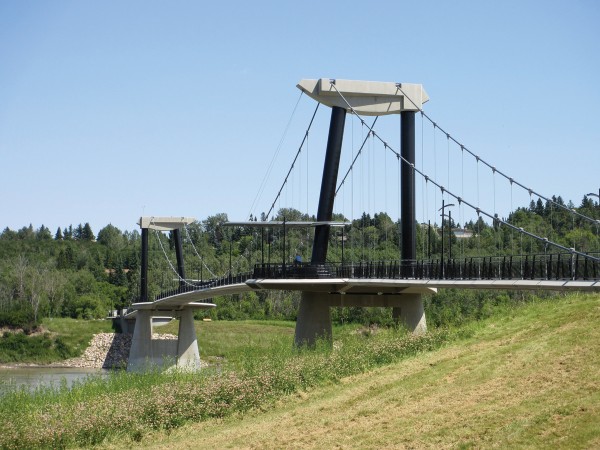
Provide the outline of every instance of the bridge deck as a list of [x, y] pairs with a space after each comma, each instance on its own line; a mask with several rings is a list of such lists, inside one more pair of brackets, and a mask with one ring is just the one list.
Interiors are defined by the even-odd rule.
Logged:
[[359, 279], [334, 278], [330, 279], [250, 279], [246, 281], [228, 285], [204, 288], [187, 292], [177, 293], [152, 302], [134, 303], [131, 309], [138, 310], [142, 309], [160, 312], [181, 310], [183, 307], [202, 308], [208, 303], [198, 303], [216, 296], [238, 294], [254, 290], [289, 290], [361, 295], [378, 295], [421, 294], [435, 293], [438, 288], [477, 289], [512, 290], [540, 290], [600, 292], [600, 281], [592, 280], [586, 281], [576, 280], [457, 280], [389, 279]]

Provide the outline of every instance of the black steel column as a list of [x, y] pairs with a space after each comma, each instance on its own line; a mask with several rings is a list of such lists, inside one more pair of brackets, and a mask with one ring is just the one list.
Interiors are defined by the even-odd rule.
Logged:
[[179, 229], [173, 229], [173, 235], [175, 243], [175, 247], [178, 273], [180, 278], [179, 285], [182, 286], [185, 284], [183, 280], [186, 278], [185, 274], [183, 254], [181, 234]]
[[142, 228], [141, 231], [141, 267], [140, 290], [140, 302], [148, 302], [148, 236], [148, 228]]
[[414, 168], [406, 163], [415, 164], [415, 111], [401, 111], [401, 156], [406, 160], [401, 162], [401, 231], [402, 235], [401, 248], [401, 258], [406, 271], [404, 276], [410, 276], [411, 272], [411, 267], [416, 259], [416, 227], [415, 223], [416, 219], [415, 204], [415, 177]]
[[[332, 109], [328, 139], [317, 215], [317, 221], [331, 221], [332, 217], [338, 172], [344, 131], [346, 112], [345, 108], [337, 107], [332, 107]], [[324, 264], [326, 260], [330, 227], [327, 225], [316, 226], [311, 259], [311, 264]]]

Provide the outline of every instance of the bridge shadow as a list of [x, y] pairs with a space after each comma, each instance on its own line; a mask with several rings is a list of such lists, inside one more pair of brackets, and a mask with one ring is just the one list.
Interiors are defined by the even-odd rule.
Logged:
[[126, 369], [129, 357], [132, 339], [132, 334], [128, 333], [115, 333], [113, 339], [105, 357], [102, 368], [107, 369]]

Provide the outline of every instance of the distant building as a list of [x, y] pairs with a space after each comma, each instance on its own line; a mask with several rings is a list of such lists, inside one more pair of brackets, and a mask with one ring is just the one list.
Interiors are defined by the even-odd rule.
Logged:
[[470, 230], [464, 229], [457, 228], [459, 229], [453, 229], [453, 233], [456, 238], [459, 239], [467, 239], [473, 237], [474, 233]]
[[[473, 237], [475, 234], [471, 230], [460, 228], [455, 228], [452, 230], [454, 235], [457, 239], [467, 239]], [[442, 230], [436, 223], [430, 226], [434, 232], [441, 234]], [[423, 229], [427, 229], [429, 225], [426, 223], [420, 223], [419, 226]], [[447, 233], [447, 229], [445, 227], [444, 232]]]

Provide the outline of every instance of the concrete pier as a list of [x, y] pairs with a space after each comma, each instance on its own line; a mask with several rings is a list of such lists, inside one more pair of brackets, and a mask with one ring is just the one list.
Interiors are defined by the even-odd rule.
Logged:
[[200, 368], [200, 357], [196, 334], [194, 326], [194, 320], [193, 309], [187, 308], [182, 311], [180, 319], [177, 346], [177, 367], [180, 368], [192, 370], [196, 370]]
[[422, 294], [405, 294], [400, 296], [400, 306], [394, 307], [392, 310], [392, 314], [397, 323], [402, 325], [409, 331], [415, 334], [422, 334], [427, 331], [426, 320], [422, 297]]
[[422, 293], [385, 294], [381, 292], [377, 293], [343, 294], [339, 292], [330, 293], [324, 292], [302, 292], [295, 334], [295, 345], [299, 346], [303, 345], [314, 346], [319, 339], [331, 339], [332, 333], [331, 316], [330, 307], [391, 307], [394, 319], [409, 331], [415, 334], [425, 333], [427, 329], [422, 297]]
[[331, 297], [328, 293], [316, 292], [302, 292], [295, 331], [295, 339], [294, 341], [296, 346], [305, 346], [313, 347], [319, 339], [332, 340], [332, 329], [330, 308], [331, 304]]
[[[152, 339], [152, 316], [158, 312], [148, 308], [152, 303], [133, 304], [137, 309], [135, 313], [135, 325], [129, 357], [127, 370], [131, 372], [141, 372], [156, 369], [168, 369], [172, 368], [195, 371], [201, 368], [200, 356], [194, 322], [194, 310], [215, 307], [212, 303], [190, 303], [178, 310], [172, 311], [172, 315], [180, 317], [178, 339]], [[164, 311], [159, 312], [163, 316]]]

